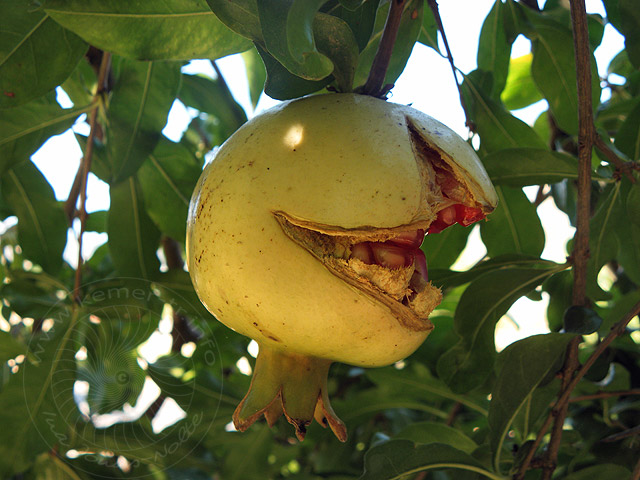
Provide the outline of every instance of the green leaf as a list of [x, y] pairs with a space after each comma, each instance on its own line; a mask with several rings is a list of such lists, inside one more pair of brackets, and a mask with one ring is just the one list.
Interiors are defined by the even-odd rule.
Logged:
[[569, 333], [574, 333], [584, 335], [588, 335], [597, 331], [602, 324], [603, 320], [594, 310], [583, 306], [572, 305], [565, 311], [563, 321], [565, 331]]
[[507, 7], [500, 1], [496, 1], [483, 23], [480, 35], [477, 56], [477, 62], [478, 68], [492, 73], [493, 79], [493, 88], [491, 94], [491, 98], [499, 98], [505, 86], [509, 67], [511, 50], [511, 44], [508, 40], [504, 25], [504, 12]]
[[154, 148], [161, 136], [161, 130], [165, 127], [167, 115], [178, 92], [181, 77], [179, 64], [170, 62], [138, 62], [122, 59], [118, 67], [118, 74], [111, 96], [108, 112], [107, 147], [112, 173], [111, 183], [117, 183], [134, 174]]
[[64, 302], [57, 296], [61, 293], [67, 293], [67, 288], [56, 279], [43, 272], [36, 273], [19, 270], [10, 270], [10, 276], [0, 288], [0, 294], [8, 308], [22, 317], [28, 317], [36, 319], [44, 319], [57, 315], [59, 309], [66, 308]]
[[[310, 22], [306, 32], [302, 27], [297, 38], [290, 38], [289, 25], [290, 27], [289, 15], [296, 2], [292, 0], [283, 0], [271, 1], [257, 0], [259, 17], [266, 48], [273, 57], [295, 75], [308, 80], [320, 80], [331, 74], [333, 70], [333, 65], [330, 59], [323, 55], [315, 48]], [[297, 41], [302, 43], [303, 51], [297, 52], [291, 52], [291, 44]], [[319, 8], [318, 2], [306, 3], [311, 7], [307, 13], [311, 13], [311, 19], [315, 13], [310, 11]], [[296, 20], [292, 17], [291, 24]]]
[[335, 81], [335, 86], [339, 92], [351, 92], [353, 88], [354, 78], [359, 52], [356, 40], [353, 33], [346, 22], [335, 16], [318, 13], [313, 21], [314, 33], [316, 37], [317, 47], [320, 52], [330, 58], [334, 66], [332, 74]]
[[463, 226], [456, 224], [435, 235], [427, 235], [424, 239], [421, 248], [425, 253], [429, 269], [442, 269], [450, 267], [457, 259], [464, 248], [472, 228]]
[[590, 251], [587, 276], [589, 297], [600, 296], [604, 293], [597, 284], [597, 278], [602, 267], [617, 256], [619, 248], [619, 243], [616, 235], [611, 233], [616, 230], [619, 219], [624, 212], [624, 207], [620, 198], [620, 191], [621, 183], [617, 182], [602, 194], [590, 223], [590, 237], [589, 241]]
[[627, 117], [620, 127], [615, 140], [615, 144], [616, 148], [628, 156], [631, 160], [636, 161], [640, 160], [640, 104], [639, 102], [628, 115]]
[[26, 161], [50, 137], [61, 133], [68, 129], [81, 114], [89, 111], [90, 107], [67, 109], [62, 109], [53, 96], [51, 95], [14, 108], [0, 110], [0, 174], [18, 163]]
[[605, 463], [603, 464], [592, 466], [586, 468], [570, 474], [566, 476], [564, 480], [590, 480], [594, 479], [603, 480], [618, 480], [630, 478], [630, 471], [621, 465]]
[[484, 260], [472, 268], [463, 272], [437, 269], [430, 271], [430, 277], [433, 282], [443, 288], [448, 289], [468, 283], [488, 272], [513, 267], [546, 268], [551, 268], [557, 266], [554, 262], [543, 260], [535, 256], [511, 254], [507, 254]]
[[130, 178], [116, 185], [112, 185], [110, 191], [111, 204], [109, 211], [107, 227], [109, 238], [108, 243], [111, 256], [116, 269], [121, 275], [137, 278], [150, 279], [156, 275], [160, 267], [156, 252], [159, 244], [160, 234], [146, 212], [144, 202], [139, 184], [134, 177]]
[[[564, 179], [577, 179], [577, 162], [575, 158], [567, 154], [555, 152], [540, 148], [510, 148], [493, 152], [483, 158], [484, 165], [493, 183], [499, 185], [518, 186], [537, 185], [547, 183], [557, 183]], [[602, 178], [598, 175], [594, 174], [594, 178]]]
[[505, 110], [503, 106], [490, 98], [481, 88], [480, 82], [483, 78], [482, 72], [476, 70], [466, 77], [462, 87], [466, 99], [468, 99], [472, 117], [481, 139], [481, 148], [488, 153], [507, 148], [521, 148], [526, 147], [546, 149], [546, 145], [531, 127]]
[[394, 439], [402, 439], [411, 441], [417, 444], [424, 444], [443, 443], [454, 447], [468, 454], [472, 454], [478, 446], [475, 442], [459, 430], [441, 423], [431, 422], [416, 422], [407, 426], [394, 436]]
[[636, 69], [640, 69], [640, 13], [634, 0], [620, 0], [619, 5], [619, 24], [621, 31], [625, 37], [625, 48], [629, 56], [630, 61], [634, 65]]
[[498, 362], [501, 367], [492, 392], [492, 400], [490, 405], [488, 421], [491, 432], [490, 441], [494, 459], [493, 464], [495, 471], [500, 471], [500, 458], [503, 448], [503, 442], [517, 414], [525, 405], [538, 386], [552, 370], [565, 350], [573, 335], [551, 333], [544, 335], [535, 335], [513, 343], [500, 353]]
[[342, 19], [347, 23], [354, 34], [360, 52], [366, 47], [373, 31], [376, 15], [380, 0], [367, 0], [360, 3], [353, 8], [349, 6], [344, 6], [345, 1], [340, 3], [342, 4], [331, 9], [331, 14]]
[[68, 224], [66, 217], [60, 205], [56, 200], [53, 190], [46, 179], [33, 163], [27, 162], [12, 168], [2, 176], [1, 186], [3, 196], [18, 218], [18, 238], [25, 256], [51, 274], [56, 274], [62, 266], [62, 254], [66, 245]]
[[0, 0], [0, 9], [3, 13], [3, 27], [0, 31], [0, 108], [18, 106], [43, 95], [62, 83], [71, 73], [87, 48], [86, 43], [77, 36], [63, 28], [54, 21], [41, 9], [36, 8], [29, 2], [18, 0]]
[[255, 47], [242, 53], [242, 57], [245, 65], [249, 87], [250, 97], [254, 110], [263, 91], [266, 80], [266, 70], [261, 58]]
[[183, 270], [170, 270], [159, 275], [154, 283], [154, 289], [156, 289], [160, 298], [165, 302], [172, 305], [174, 311], [183, 313], [193, 320], [208, 320], [212, 318], [212, 314], [208, 312], [199, 299], [195, 291], [192, 283], [189, 274]]
[[535, 207], [521, 189], [497, 186], [496, 190], [499, 200], [498, 205], [487, 221], [481, 223], [480, 228], [483, 242], [487, 248], [488, 255], [492, 257], [512, 253], [536, 256], [540, 256], [544, 248], [545, 240], [544, 231]]
[[509, 69], [505, 87], [500, 97], [507, 109], [514, 110], [526, 107], [542, 99], [542, 95], [538, 90], [533, 80], [531, 73], [531, 64], [533, 57], [531, 52], [522, 56], [510, 59]]
[[432, 11], [431, 8], [425, 8], [419, 35], [418, 41], [423, 44], [430, 47], [439, 52], [438, 39], [438, 26]]
[[621, 264], [624, 269], [626, 274], [631, 278], [636, 285], [640, 285], [640, 249], [637, 248], [640, 243], [640, 226], [637, 212], [640, 187], [639, 183], [630, 184], [630, 182], [623, 181], [621, 189], [621, 198], [624, 203], [625, 208], [624, 213], [618, 220], [617, 228], [615, 228], [614, 233], [618, 238], [620, 248], [617, 260]]
[[490, 471], [477, 460], [463, 451], [448, 445], [437, 443], [425, 445], [417, 445], [407, 440], [392, 440], [372, 448], [366, 453], [364, 472], [359, 480], [395, 480], [403, 478], [408, 475], [423, 471], [434, 470], [451, 469], [475, 472], [488, 478], [497, 480], [503, 478]]
[[[386, 74], [383, 85], [394, 84], [404, 69], [410, 54], [421, 32], [423, 13], [423, 0], [410, 0], [406, 5], [402, 14], [400, 24], [393, 51]], [[384, 3], [378, 9], [374, 31], [367, 45], [360, 55], [355, 75], [354, 86], [360, 86], [365, 84], [382, 36], [384, 24], [388, 14], [389, 3]]]
[[76, 369], [74, 356], [77, 351], [72, 347], [70, 338], [73, 330], [73, 318], [69, 310], [62, 310], [53, 318], [54, 323], [48, 331], [31, 337], [28, 345], [30, 352], [16, 373], [12, 375], [0, 394], [0, 422], [6, 435], [0, 443], [0, 477], [11, 478], [13, 474], [24, 472], [35, 460], [38, 454], [56, 448], [66, 451], [71, 445], [72, 440], [71, 433], [72, 427], [79, 419], [79, 413], [75, 404], [72, 400]]
[[[286, 22], [285, 29], [289, 53], [294, 60], [299, 63], [304, 63], [308, 56], [319, 53], [316, 48], [313, 31], [313, 21], [316, 14], [320, 8], [327, 0], [293, 0], [289, 2], [288, 12], [285, 18]], [[260, 10], [260, 2], [258, 4]], [[327, 75], [322, 75], [322, 78]]]
[[94, 211], [87, 215], [85, 227], [85, 231], [90, 232], [102, 233], [106, 233], [107, 223], [107, 219], [108, 211], [104, 210]]
[[79, 62], [74, 70], [71, 74], [60, 86], [69, 97], [75, 106], [82, 105], [89, 105], [93, 100], [94, 94], [97, 82], [97, 73], [86, 59]]
[[258, 11], [257, 0], [207, 0], [209, 7], [222, 22], [229, 28], [242, 36], [264, 45], [264, 39], [262, 33]]
[[279, 100], [286, 100], [296, 98], [318, 91], [327, 85], [332, 80], [329, 78], [317, 81], [306, 80], [291, 73], [279, 62], [260, 46], [256, 43], [256, 47], [261, 57], [266, 69], [266, 81], [264, 89], [265, 93], [272, 98]]
[[[533, 46], [533, 59], [531, 69], [532, 75], [539, 89], [547, 100], [551, 111], [560, 129], [569, 134], [578, 134], [578, 99], [575, 61], [572, 34], [570, 29], [552, 20], [544, 19], [540, 16], [532, 16], [535, 27], [535, 36], [531, 38]], [[599, 103], [600, 93], [599, 78], [595, 62], [591, 54], [592, 98], [594, 109]]]
[[455, 313], [454, 328], [461, 340], [442, 356], [438, 362], [437, 369], [439, 377], [443, 379], [453, 391], [459, 393], [466, 392], [482, 384], [492, 370], [495, 354], [494, 336], [496, 323], [508, 310], [514, 302], [534, 289], [558, 269], [507, 268], [487, 273], [473, 281], [463, 293]]
[[137, 175], [144, 197], [147, 213], [162, 232], [184, 243], [188, 208], [191, 194], [202, 171], [201, 165], [184, 146], [162, 137], [156, 148], [143, 164], [139, 170]]
[[215, 117], [220, 128], [220, 133], [225, 140], [238, 129], [241, 125], [247, 121], [247, 116], [243, 109], [235, 100], [228, 88], [225, 81], [219, 78], [215, 79], [194, 75], [182, 75], [182, 82], [178, 98], [186, 105], [207, 113]]
[[213, 59], [244, 51], [250, 47], [249, 41], [230, 30], [212, 13], [204, 0], [169, 0], [161, 2], [129, 2], [93, 0], [46, 0], [45, 11], [58, 23], [77, 34], [90, 44], [103, 50], [138, 60], [184, 60], [196, 58], [208, 58]]

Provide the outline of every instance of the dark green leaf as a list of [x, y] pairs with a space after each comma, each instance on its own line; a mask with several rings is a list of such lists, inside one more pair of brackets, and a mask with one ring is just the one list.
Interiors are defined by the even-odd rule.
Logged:
[[165, 125], [168, 113], [178, 92], [181, 77], [179, 64], [170, 62], [138, 62], [122, 59], [119, 65], [118, 76], [111, 97], [108, 112], [107, 149], [112, 171], [112, 182], [119, 182], [134, 174], [147, 157], [153, 150], [161, 135], [161, 131]]
[[494, 334], [496, 323], [508, 310], [514, 302], [534, 289], [557, 270], [554, 269], [508, 268], [487, 273], [470, 284], [463, 294], [456, 310], [454, 320], [455, 330], [461, 340], [441, 357], [437, 366], [438, 374], [450, 387], [456, 393], [466, 392], [480, 385], [491, 372], [495, 355]]
[[161, 312], [163, 305], [151, 290], [151, 284], [144, 280], [128, 278], [106, 278], [93, 282], [86, 287], [86, 292], [81, 304], [83, 316], [94, 315], [105, 321], [116, 321], [122, 333], [135, 346], [148, 337], [157, 323], [158, 317]]
[[636, 161], [640, 160], [640, 104], [639, 102], [630, 113], [622, 124], [616, 136], [615, 143], [616, 148], [629, 157], [629, 159]]
[[11, 376], [0, 394], [0, 423], [3, 428], [4, 436], [0, 446], [0, 477], [11, 478], [13, 474], [24, 472], [35, 460], [39, 453], [48, 452], [53, 448], [70, 449], [72, 440], [71, 433], [72, 427], [79, 419], [79, 413], [73, 400], [73, 392], [76, 368], [74, 355], [76, 351], [71, 344], [70, 310], [62, 310], [53, 318], [54, 322], [48, 331], [31, 337], [26, 361], [21, 364], [17, 372]]
[[573, 305], [565, 311], [563, 320], [564, 330], [569, 333], [574, 333], [583, 335], [587, 335], [596, 332], [602, 324], [602, 319], [593, 309], [581, 306]]
[[19, 270], [11, 270], [10, 276], [0, 288], [1, 296], [10, 309], [22, 317], [28, 317], [36, 319], [42, 319], [49, 318], [57, 314], [59, 310], [65, 308], [65, 304], [58, 296], [61, 292], [66, 294], [66, 287], [56, 279], [43, 272], [38, 273]]
[[625, 205], [624, 215], [617, 219], [618, 223], [614, 233], [618, 238], [619, 248], [618, 260], [624, 269], [626, 274], [631, 278], [636, 285], [640, 285], [640, 249], [637, 248], [640, 243], [640, 224], [637, 223], [637, 207], [637, 203], [639, 196], [640, 184], [637, 182], [633, 184], [629, 182], [623, 181], [621, 189], [621, 198]]
[[237, 33], [258, 43], [264, 44], [258, 11], [257, 0], [207, 0], [209, 7], [222, 22], [229, 28]]
[[236, 131], [241, 125], [247, 121], [247, 116], [243, 109], [235, 100], [224, 81], [220, 78], [216, 79], [211, 79], [203, 76], [189, 75], [182, 75], [182, 82], [178, 98], [186, 105], [207, 113], [215, 117], [220, 127], [221, 135], [226, 138]]
[[108, 212], [105, 210], [91, 212], [87, 217], [85, 227], [85, 231], [95, 232], [100, 233], [106, 233], [107, 223], [107, 218]]
[[358, 47], [353, 33], [346, 22], [335, 16], [318, 13], [315, 18], [313, 25], [317, 43], [317, 47], [320, 52], [330, 58], [334, 66], [332, 74], [335, 81], [335, 85], [338, 91], [343, 92], [351, 92], [353, 88], [354, 78], [357, 62], [358, 64]]
[[0, 9], [3, 13], [3, 26], [0, 30], [0, 108], [18, 106], [43, 95], [62, 83], [71, 73], [87, 48], [86, 43], [77, 36], [63, 28], [54, 21], [41, 9], [37, 9], [32, 3], [19, 0], [1, 0]]
[[484, 244], [490, 257], [513, 253], [526, 255], [539, 256], [544, 249], [545, 237], [543, 229], [535, 207], [521, 189], [497, 186], [496, 191], [499, 199], [498, 206], [485, 222], [481, 223], [480, 230]]
[[444, 269], [450, 267], [460, 255], [466, 244], [469, 235], [471, 231], [471, 227], [465, 227], [456, 224], [435, 235], [428, 235], [425, 237], [421, 247], [425, 253], [429, 269]]
[[616, 184], [612, 185], [606, 193], [604, 192], [592, 218], [590, 224], [590, 237], [589, 241], [590, 251], [587, 276], [588, 280], [588, 289], [591, 297], [601, 296], [603, 292], [597, 284], [597, 278], [600, 271], [605, 264], [616, 258], [619, 248], [619, 244], [616, 235], [612, 234], [615, 230], [620, 217], [625, 210], [620, 198], [620, 189], [621, 185], [618, 181]]
[[253, 108], [255, 108], [263, 91], [266, 80], [266, 69], [259, 54], [255, 48], [253, 48], [242, 53], [242, 57], [244, 61], [246, 71], [249, 85], [250, 98], [252, 103]]
[[591, 480], [595, 479], [602, 480], [618, 480], [630, 478], [630, 471], [622, 466], [614, 464], [601, 464], [586, 468], [570, 474], [566, 476], [564, 480]]
[[462, 285], [471, 281], [488, 272], [496, 270], [514, 267], [543, 268], [551, 268], [557, 266], [554, 262], [543, 260], [537, 257], [524, 255], [508, 254], [485, 260], [479, 263], [469, 270], [462, 272], [438, 269], [430, 271], [430, 278], [436, 284], [446, 289]]
[[[331, 60], [319, 52], [313, 44], [313, 34], [309, 31], [301, 33], [297, 41], [302, 41], [309, 48], [298, 55], [291, 51], [291, 41], [289, 37], [289, 14], [295, 2], [288, 0], [269, 1], [257, 0], [259, 17], [266, 48], [272, 56], [293, 74], [308, 80], [321, 80], [332, 73], [333, 67]], [[318, 5], [313, 1], [312, 9]]]
[[89, 111], [88, 107], [69, 109], [62, 109], [55, 100], [54, 96], [50, 95], [33, 101], [15, 108], [0, 110], [0, 174], [15, 165], [28, 159], [49, 137], [59, 134], [68, 129], [81, 114]]
[[619, 25], [625, 37], [625, 49], [627, 50], [631, 63], [638, 69], [640, 69], [640, 13], [637, 7], [637, 3], [633, 0], [620, 0], [619, 5]]
[[537, 335], [513, 343], [500, 353], [498, 362], [501, 367], [493, 390], [488, 419], [491, 432], [491, 445], [494, 457], [494, 469], [500, 472], [500, 458], [506, 435], [518, 412], [526, 403], [540, 383], [552, 370], [558, 358], [562, 355], [573, 335], [553, 334]]
[[107, 229], [109, 236], [109, 249], [114, 264], [118, 272], [124, 276], [147, 279], [154, 277], [159, 270], [159, 261], [155, 253], [159, 244], [160, 234], [146, 212], [143, 197], [138, 183], [135, 178], [132, 177], [116, 185], [112, 185], [110, 192], [111, 203], [108, 216]]
[[159, 275], [153, 286], [157, 289], [159, 297], [165, 302], [171, 305], [176, 312], [186, 315], [198, 323], [212, 319], [212, 314], [207, 311], [200, 301], [195, 291], [188, 273], [183, 270], [171, 270]]
[[45, 178], [32, 162], [26, 162], [11, 169], [2, 176], [2, 192], [3, 196], [18, 218], [18, 238], [25, 256], [42, 267], [47, 273], [56, 274], [62, 266], [62, 254], [66, 245], [68, 224], [66, 217], [60, 205], [56, 200], [53, 190]]
[[499, 98], [501, 93], [505, 87], [509, 66], [511, 50], [511, 44], [508, 40], [504, 25], [504, 17], [506, 6], [502, 1], [496, 1], [483, 23], [480, 35], [478, 48], [477, 61], [478, 68], [492, 73], [493, 79], [493, 89], [491, 93], [491, 98]]
[[[288, 50], [291, 56], [296, 62], [301, 63], [305, 62], [306, 57], [319, 53], [316, 49], [313, 30], [313, 21], [316, 14], [320, 8], [327, 0], [292, 0], [289, 4], [289, 8], [286, 17], [286, 24], [284, 30], [287, 38]], [[269, 47], [269, 38], [265, 38], [266, 42]], [[260, 0], [258, 3], [260, 12]], [[323, 78], [326, 74], [319, 77]]]
[[172, 142], [163, 136], [152, 154], [148, 157], [139, 170], [137, 176], [143, 193], [147, 213], [162, 232], [184, 243], [188, 208], [191, 194], [202, 171], [200, 164], [183, 145]]
[[558, 273], [549, 278], [543, 285], [543, 290], [549, 294], [549, 304], [547, 308], [547, 316], [549, 327], [551, 331], [559, 331], [562, 327], [562, 321], [565, 310], [572, 304], [573, 279], [570, 271], [566, 270]]
[[441, 423], [431, 422], [416, 422], [406, 427], [393, 437], [399, 439], [409, 440], [417, 444], [424, 444], [443, 443], [457, 448], [470, 455], [478, 446], [475, 442], [459, 430]]
[[365, 470], [359, 480], [395, 480], [421, 471], [450, 469], [474, 472], [495, 480], [502, 477], [491, 472], [476, 459], [464, 452], [448, 445], [437, 443], [425, 445], [417, 445], [407, 440], [392, 440], [372, 448], [365, 454]]
[[532, 53], [527, 54], [516, 58], [510, 58], [509, 69], [505, 87], [500, 97], [507, 109], [514, 110], [526, 107], [542, 99], [542, 95], [538, 90], [531, 74]]
[[[410, 0], [406, 5], [402, 14], [400, 25], [393, 52], [383, 84], [394, 84], [404, 69], [410, 54], [421, 32], [423, 12], [423, 0]], [[388, 15], [389, 3], [385, 3], [379, 7], [374, 28], [374, 32], [365, 48], [360, 55], [354, 81], [354, 86], [360, 86], [365, 84], [381, 39], [384, 23]]]
[[329, 78], [317, 81], [306, 80], [295, 75], [290, 72], [279, 62], [260, 46], [256, 43], [256, 47], [261, 57], [266, 69], [266, 74], [265, 93], [272, 98], [279, 100], [285, 100], [300, 97], [318, 91], [327, 85], [332, 80]]
[[[543, 20], [541, 16], [534, 16], [535, 36], [532, 40], [533, 46], [533, 59], [531, 69], [532, 75], [538, 87], [549, 103], [549, 107], [560, 129], [570, 134], [578, 134], [578, 103], [575, 61], [571, 30], [563, 25], [547, 19]], [[598, 105], [600, 96], [599, 78], [593, 56], [591, 55], [592, 99], [594, 107]]]
[[353, 32], [357, 42], [359, 51], [362, 51], [367, 45], [375, 24], [376, 14], [380, 0], [367, 0], [360, 3], [353, 8], [349, 6], [344, 6], [344, 2], [341, 2], [342, 5], [331, 9], [331, 14], [340, 18], [345, 21]]
[[218, 58], [243, 51], [250, 47], [249, 41], [228, 29], [211, 11], [204, 0], [169, 0], [161, 2], [129, 2], [90, 0], [47, 0], [45, 10], [55, 21], [77, 34], [89, 43], [103, 50], [139, 60], [183, 60], [197, 58]]
[[[510, 148], [497, 151], [486, 156], [483, 160], [484, 165], [492, 181], [499, 185], [518, 186], [537, 185], [545, 183], [557, 183], [564, 179], [577, 179], [577, 162], [575, 158], [569, 155], [540, 148]], [[599, 178], [598, 174], [593, 177]]]
[[430, 47], [439, 52], [438, 39], [438, 26], [432, 11], [430, 8], [425, 8], [419, 35], [418, 41], [423, 44]]
[[60, 86], [69, 97], [75, 106], [90, 104], [93, 100], [94, 93], [97, 82], [97, 73], [92, 67], [88, 61], [80, 61], [72, 73]]

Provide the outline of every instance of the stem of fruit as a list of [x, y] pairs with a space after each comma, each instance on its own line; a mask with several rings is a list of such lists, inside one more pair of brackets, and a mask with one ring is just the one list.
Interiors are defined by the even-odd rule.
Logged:
[[237, 430], [244, 431], [264, 414], [269, 426], [273, 426], [282, 413], [295, 428], [297, 438], [302, 441], [305, 436], [307, 427], [314, 418], [324, 427], [329, 426], [340, 441], [346, 441], [347, 435], [345, 425], [335, 414], [330, 404], [327, 392], [327, 380], [329, 368], [332, 361], [283, 351], [261, 344], [249, 390], [233, 414], [234, 425]]
[[384, 82], [391, 57], [397, 36], [405, 3], [405, 0], [391, 0], [390, 7], [381, 39], [366, 82], [361, 93], [376, 97], [381, 97], [385, 96], [388, 90]]

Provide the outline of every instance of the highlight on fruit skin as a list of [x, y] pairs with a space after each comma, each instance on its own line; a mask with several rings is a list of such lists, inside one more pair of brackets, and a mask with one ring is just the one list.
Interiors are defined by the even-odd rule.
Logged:
[[412, 354], [434, 328], [428, 317], [441, 300], [441, 290], [429, 282], [426, 260], [420, 246], [425, 234], [435, 234], [455, 223], [467, 226], [486, 217], [495, 207], [498, 199], [489, 179], [473, 149], [451, 129], [417, 110], [371, 97], [352, 94], [328, 94], [288, 101], [252, 119], [227, 140], [204, 170], [191, 199], [187, 228], [187, 263], [196, 292], [207, 309], [226, 326], [257, 341], [260, 347], [249, 391], [232, 416], [236, 429], [243, 431], [264, 414], [270, 426], [283, 414], [294, 427], [301, 441], [313, 417], [323, 426], [329, 426], [340, 441], [346, 441], [346, 427], [331, 408], [327, 390], [328, 369], [334, 361], [365, 367], [387, 366]]

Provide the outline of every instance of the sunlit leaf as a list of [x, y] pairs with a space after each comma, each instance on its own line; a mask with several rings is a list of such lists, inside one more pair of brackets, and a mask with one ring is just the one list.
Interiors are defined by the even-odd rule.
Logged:
[[242, 57], [244, 62], [247, 75], [252, 106], [255, 108], [262, 93], [263, 92], [266, 79], [266, 69], [259, 54], [255, 48], [253, 48], [242, 53]]
[[519, 57], [510, 59], [508, 74], [505, 87], [500, 97], [508, 110], [514, 110], [526, 107], [542, 99], [542, 95], [538, 90], [533, 80], [531, 73], [531, 65], [533, 54], [529, 53]]
[[508, 40], [504, 25], [504, 16], [507, 6], [500, 1], [496, 1], [483, 23], [480, 35], [478, 48], [477, 61], [478, 68], [492, 73], [493, 81], [493, 88], [491, 94], [491, 98], [499, 98], [502, 91], [505, 87], [509, 65], [511, 50], [511, 44]]
[[640, 103], [637, 103], [620, 127], [615, 140], [615, 145], [617, 149], [621, 151], [629, 157], [629, 159], [637, 161], [640, 160]]
[[45, 10], [54, 20], [66, 28], [74, 32], [90, 44], [107, 51], [138, 60], [180, 60], [196, 58], [208, 58], [213, 59], [244, 51], [250, 47], [250, 42], [227, 28], [211, 11], [204, 0], [171, 0], [160, 2], [129, 2], [90, 0], [47, 0]]

